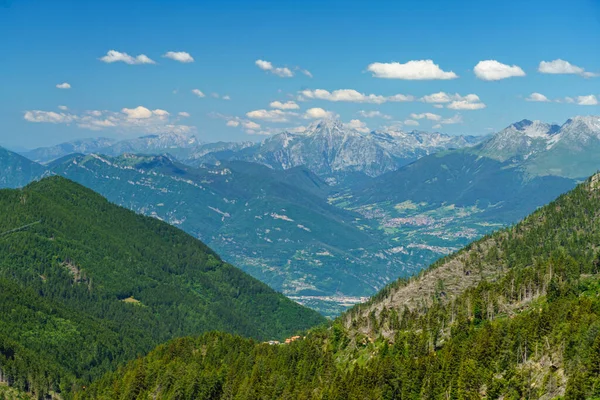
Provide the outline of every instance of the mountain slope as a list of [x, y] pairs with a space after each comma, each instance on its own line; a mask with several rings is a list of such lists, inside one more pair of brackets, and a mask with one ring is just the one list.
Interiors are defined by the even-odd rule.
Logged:
[[312, 398], [317, 399], [411, 399], [556, 398], [573, 399], [596, 398], [600, 393], [600, 261], [600, 175], [596, 175], [577, 188], [537, 211], [516, 226], [497, 232], [438, 262], [420, 276], [391, 285], [366, 304], [357, 306], [342, 317], [329, 329], [317, 329], [284, 345], [260, 344], [223, 334], [211, 334], [196, 338], [184, 338], [160, 346], [144, 358], [133, 362], [79, 394], [81, 398], [141, 398], [154, 397], [192, 399]]
[[112, 204], [92, 191], [59, 176], [33, 183], [21, 190], [0, 190], [0, 308], [0, 371], [24, 389], [36, 386], [37, 392], [50, 390], [63, 392], [75, 384], [84, 384], [126, 360], [131, 359], [170, 338], [218, 329], [261, 339], [285, 336], [323, 321], [318, 314], [293, 302], [237, 269], [225, 263], [207, 246], [179, 230], [153, 218], [144, 217]]
[[389, 276], [397, 276], [393, 254], [384, 254], [374, 260], [371, 254], [380, 252], [378, 236], [358, 215], [328, 204], [331, 187], [305, 168], [297, 167], [283, 171], [271, 169], [259, 164], [234, 161], [203, 168], [193, 168], [176, 162], [165, 156], [141, 156], [127, 155], [116, 157], [74, 155], [54, 162], [50, 166], [54, 172], [74, 180], [103, 194], [111, 201], [141, 213], [162, 219], [205, 241], [220, 254], [249, 273], [290, 296], [334, 296], [340, 293], [346, 296], [365, 296], [389, 282]]
[[23, 186], [34, 180], [39, 179], [47, 174], [46, 168], [18, 154], [0, 147], [0, 170], [2, 171], [0, 175], [0, 188], [14, 188]]

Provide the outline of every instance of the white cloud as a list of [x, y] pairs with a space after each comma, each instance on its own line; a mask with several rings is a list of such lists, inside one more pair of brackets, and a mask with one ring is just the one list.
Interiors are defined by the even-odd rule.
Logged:
[[231, 127], [238, 127], [240, 124], [240, 122], [235, 120], [229, 120], [228, 122], [227, 120], [226, 126]]
[[186, 118], [191, 116], [190, 115], [188, 112], [180, 112], [179, 111], [178, 116]]
[[359, 92], [353, 89], [341, 89], [330, 92], [323, 89], [318, 89], [314, 90], [303, 90], [299, 93], [302, 99], [312, 99], [325, 100], [335, 102], [344, 102], [365, 103], [382, 104], [388, 102], [406, 102], [415, 100], [413, 96], [399, 94], [387, 97], [380, 95], [371, 94], [367, 95]]
[[152, 110], [151, 112], [148, 108], [141, 106], [139, 106], [133, 109], [123, 108], [121, 111], [125, 114], [126, 114], [128, 118], [135, 119], [141, 119], [150, 118], [152, 115]]
[[428, 103], [447, 103], [451, 101], [452, 101], [452, 97], [446, 93], [444, 92], [439, 92], [429, 95], [427, 95], [421, 98], [421, 101]]
[[307, 70], [303, 69], [302, 68], [301, 73], [302, 73], [310, 78], [313, 78], [313, 76], [311, 72]]
[[552, 61], [541, 61], [537, 70], [541, 73], [548, 74], [575, 74], [587, 78], [595, 77], [599, 75], [595, 73], [585, 71], [585, 69], [581, 67], [572, 64], [567, 61], [561, 59], [557, 59]]
[[[255, 130], [259, 129], [262, 127], [260, 125], [252, 121], [241, 121], [241, 125], [246, 129]], [[253, 131], [252, 133], [254, 133]]]
[[447, 72], [443, 70], [431, 60], [413, 60], [403, 64], [398, 62], [386, 63], [372, 63], [366, 69], [372, 73], [374, 77], [392, 79], [417, 80], [445, 80], [458, 78], [458, 75], [451, 71]]
[[273, 108], [284, 110], [290, 110], [299, 109], [300, 107], [298, 104], [293, 101], [288, 101], [284, 103], [283, 103], [279, 101], [274, 101], [270, 103], [270, 107]]
[[405, 126], [419, 126], [419, 122], [415, 120], [412, 120], [408, 119], [403, 122]]
[[416, 120], [423, 119], [427, 119], [433, 121], [437, 121], [441, 120], [442, 117], [439, 115], [427, 112], [425, 113], [417, 114], [413, 113], [409, 115], [411, 118]]
[[170, 113], [164, 110], [160, 109], [156, 109], [152, 111], [152, 114], [159, 117], [164, 118], [168, 117], [170, 114]]
[[293, 77], [294, 75], [290, 69], [286, 67], [274, 67], [271, 62], [258, 59], [254, 62], [259, 68], [263, 70], [271, 73], [280, 77]]
[[181, 133], [189, 133], [195, 130], [192, 126], [173, 124], [170, 119], [170, 113], [165, 110], [157, 109], [150, 111], [147, 107], [139, 106], [133, 109], [123, 108], [121, 112], [93, 110], [89, 110], [79, 114], [65, 112], [59, 113], [36, 110], [26, 111], [24, 115], [24, 119], [29, 122], [63, 124], [69, 124], [74, 123], [80, 128], [94, 130], [112, 129], [121, 132], [149, 133], [154, 134], [170, 132]]
[[225, 95], [221, 98], [224, 100], [231, 100], [231, 99], [229, 95]]
[[531, 93], [527, 98], [525, 98], [526, 101], [535, 102], [550, 102], [550, 100], [544, 95], [540, 93], [534, 92], [535, 93]]
[[305, 111], [304, 118], [307, 119], [314, 119], [329, 118], [333, 116], [333, 112], [327, 111], [322, 108], [311, 108]]
[[100, 60], [106, 63], [123, 62], [130, 65], [139, 64], [156, 64], [153, 60], [143, 54], [133, 57], [126, 53], [122, 53], [114, 50], [109, 50], [106, 55], [100, 58]]
[[63, 113], [58, 113], [50, 111], [32, 110], [30, 111], [26, 111], [24, 115], [24, 119], [30, 122], [41, 123], [52, 123], [56, 124], [61, 123], [69, 124], [77, 119], [75, 115]]
[[161, 57], [167, 58], [183, 63], [190, 63], [194, 62], [194, 59], [189, 53], [185, 52], [176, 52], [170, 51], [166, 53]]
[[454, 101], [447, 106], [447, 108], [455, 110], [477, 110], [485, 108], [487, 106], [483, 103], [478, 101], [476, 102], [472, 102], [465, 100], [460, 100], [458, 101]]
[[295, 133], [301, 133], [307, 130], [305, 126], [296, 126], [298, 127], [294, 127], [286, 129], [288, 132]]
[[450, 118], [443, 119], [439, 122], [442, 124], [458, 124], [463, 122], [463, 119], [461, 115], [459, 114], [455, 114], [454, 116]]
[[435, 108], [442, 109], [444, 106], [441, 104], [433, 104], [434, 109]]
[[381, 118], [389, 120], [393, 119], [392, 118], [391, 116], [380, 112], [381, 111], [370, 111], [360, 110], [358, 113], [361, 117], [366, 118]]
[[371, 130], [367, 127], [366, 123], [357, 119], [353, 119], [348, 123], [344, 124], [345, 128], [353, 129], [362, 133], [367, 133]]
[[486, 60], [484, 61], [480, 61], [474, 68], [474, 72], [478, 79], [489, 81], [495, 81], [513, 77], [522, 77], [526, 75], [522, 68], [516, 65], [509, 65], [501, 63], [495, 60]]
[[441, 124], [437, 124], [433, 126], [432, 129], [441, 129], [443, 126]]
[[598, 100], [596, 96], [594, 95], [589, 95], [585, 96], [578, 96], [576, 99], [576, 103], [579, 105], [593, 106], [598, 105]]
[[70, 89], [71, 87], [71, 85], [69, 83], [65, 82], [64, 83], [58, 84], [57, 83], [56, 88], [61, 89]]
[[444, 92], [439, 92], [429, 95], [423, 96], [420, 100], [427, 103], [449, 103], [446, 108], [457, 110], [476, 110], [485, 108], [486, 106], [476, 94], [469, 94], [465, 96], [461, 96], [460, 94], [448, 94]]
[[297, 116], [297, 113], [287, 112], [278, 109], [272, 110], [259, 109], [252, 111], [246, 113], [246, 116], [253, 119], [258, 119], [267, 121], [272, 122], [288, 122], [290, 116]]
[[204, 93], [200, 90], [198, 89], [194, 89], [193, 88], [192, 93], [201, 98], [202, 98], [206, 97]]
[[68, 109], [68, 107], [63, 105], [59, 105], [58, 108], [63, 111], [67, 111]]

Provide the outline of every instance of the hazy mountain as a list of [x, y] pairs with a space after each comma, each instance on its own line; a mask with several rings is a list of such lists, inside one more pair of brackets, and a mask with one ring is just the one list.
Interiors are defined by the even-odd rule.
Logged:
[[93, 153], [110, 146], [116, 142], [116, 139], [102, 138], [88, 138], [90, 139], [85, 139], [68, 142], [49, 147], [43, 147], [20, 153], [24, 156], [38, 163], [46, 163], [69, 154], [78, 153]]
[[44, 167], [18, 154], [0, 147], [0, 188], [15, 188], [24, 186], [32, 181], [43, 177], [48, 174]]

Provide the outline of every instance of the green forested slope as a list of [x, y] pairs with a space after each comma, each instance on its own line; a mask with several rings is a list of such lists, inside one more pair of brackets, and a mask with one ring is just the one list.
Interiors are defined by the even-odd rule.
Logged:
[[485, 238], [433, 266], [431, 270], [413, 280], [417, 285], [425, 282], [433, 271], [446, 268], [452, 263], [462, 267], [448, 269], [448, 279], [456, 279], [455, 270], [460, 270], [463, 277], [479, 276], [462, 286], [453, 282], [450, 290], [442, 279], [433, 294], [418, 293], [418, 301], [406, 304], [390, 301], [408, 282], [393, 284], [366, 305], [358, 306], [336, 321], [332, 327], [317, 329], [292, 344], [269, 346], [222, 334], [211, 334], [196, 338], [180, 339], [161, 346], [145, 357], [106, 377], [81, 394], [82, 398], [253, 399], [287, 398], [292, 399], [549, 399], [553, 398], [578, 399], [600, 397], [600, 178], [595, 176], [576, 189], [537, 211], [517, 225]]
[[322, 322], [323, 318], [315, 312], [298, 305], [232, 266], [222, 262], [214, 252], [196, 239], [161, 221], [139, 215], [110, 203], [90, 190], [63, 178], [53, 177], [31, 184], [22, 190], [0, 190], [0, 368], [2, 378], [22, 389], [43, 393], [49, 391], [67, 391], [85, 384], [126, 360], [146, 352], [159, 343], [175, 337], [219, 330], [262, 339], [280, 338]]

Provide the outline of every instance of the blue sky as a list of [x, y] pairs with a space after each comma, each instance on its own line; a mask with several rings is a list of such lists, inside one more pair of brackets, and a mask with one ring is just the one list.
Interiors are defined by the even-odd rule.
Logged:
[[[560, 123], [576, 114], [600, 114], [597, 103], [600, 93], [600, 52], [600, 0], [495, 1], [445, 0], [383, 1], [110, 1], [65, 1], [0, 0], [0, 37], [10, 39], [0, 41], [0, 145], [12, 148], [31, 148], [76, 139], [100, 136], [125, 138], [173, 130], [194, 133], [202, 140], [258, 140], [286, 128], [300, 130], [314, 118], [331, 114], [360, 130], [384, 128], [436, 130], [453, 134], [485, 134], [524, 118]], [[111, 49], [120, 53], [111, 58], [128, 61], [105, 62], [101, 60]], [[287, 109], [275, 108], [274, 100], [287, 104]], [[155, 64], [139, 62], [143, 54]], [[68, 82], [68, 90], [56, 87]], [[197, 88], [205, 97], [191, 92]], [[180, 53], [168, 58], [168, 52]]]

